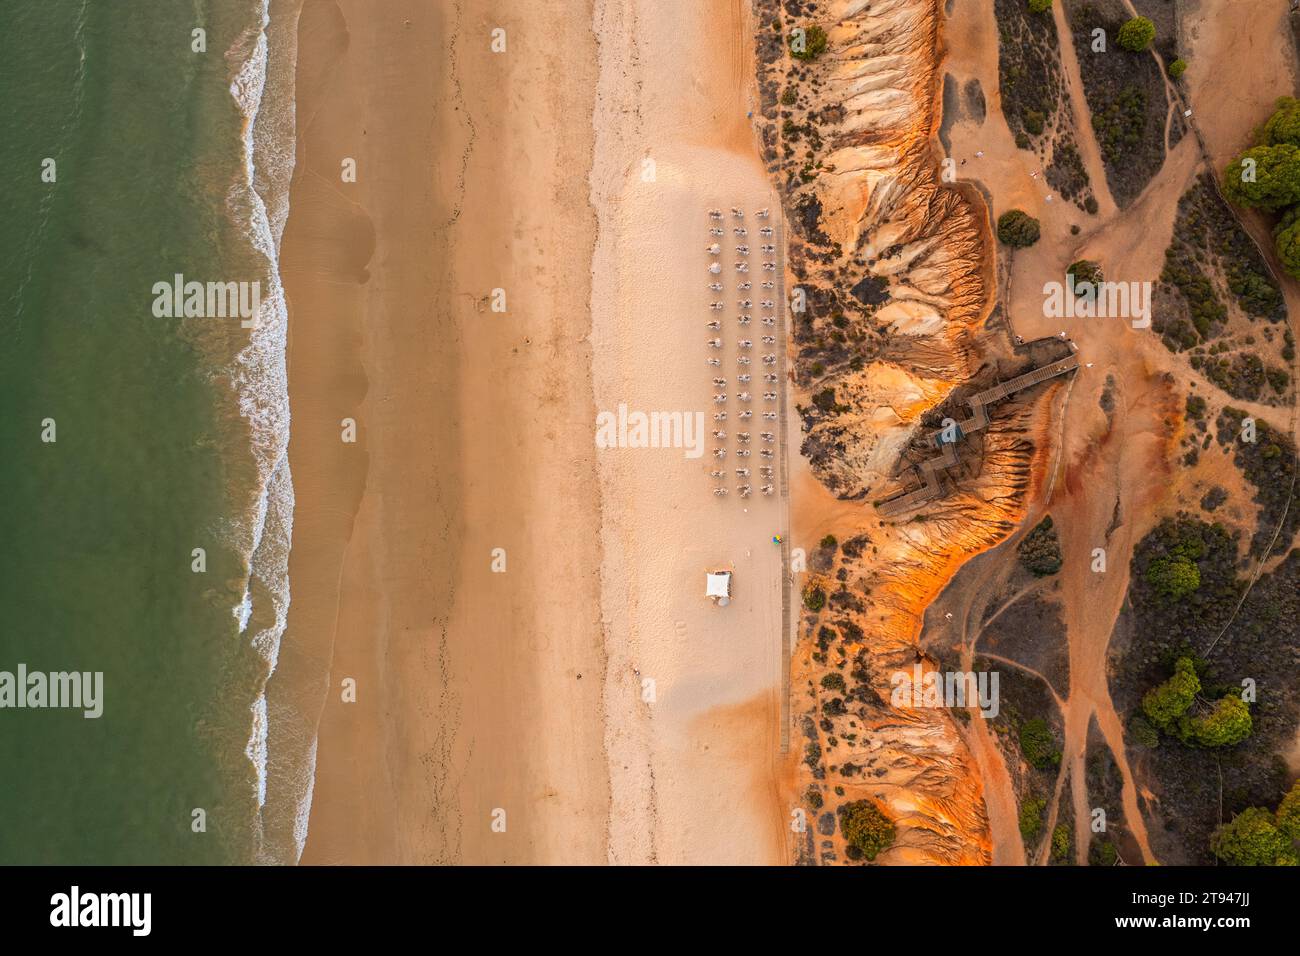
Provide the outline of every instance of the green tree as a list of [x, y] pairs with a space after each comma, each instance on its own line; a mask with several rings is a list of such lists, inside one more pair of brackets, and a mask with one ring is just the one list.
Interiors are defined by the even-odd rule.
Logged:
[[1147, 692], [1142, 701], [1142, 711], [1155, 727], [1167, 731], [1171, 730], [1177, 720], [1185, 714], [1192, 704], [1201, 688], [1193, 663], [1189, 658], [1184, 657], [1177, 660], [1174, 673], [1168, 680]]
[[1300, 206], [1295, 206], [1286, 212], [1274, 230], [1274, 236], [1277, 253], [1285, 271], [1293, 277], [1300, 278]]
[[1021, 210], [1014, 209], [1006, 212], [997, 220], [997, 238], [1005, 244], [1017, 248], [1032, 246], [1040, 238], [1040, 222]]
[[1017, 548], [1018, 559], [1023, 566], [1037, 577], [1041, 577], [1053, 574], [1060, 570], [1062, 563], [1058, 537], [1049, 514], [1024, 538]]
[[1187, 720], [1184, 736], [1203, 746], [1210, 747], [1232, 746], [1247, 738], [1252, 730], [1253, 722], [1247, 705], [1236, 695], [1230, 694], [1216, 701], [1209, 714], [1194, 716]]
[[1274, 823], [1273, 815], [1268, 810], [1256, 807], [1247, 809], [1219, 828], [1211, 838], [1211, 849], [1217, 857], [1230, 865], [1243, 866], [1271, 866], [1280, 865], [1293, 866], [1299, 864], [1295, 850]]
[[847, 843], [858, 851], [868, 860], [873, 860], [882, 851], [893, 843], [896, 833], [894, 825], [871, 800], [859, 800], [842, 805], [838, 810], [840, 829]]
[[1154, 559], [1148, 566], [1145, 577], [1147, 582], [1160, 594], [1172, 601], [1176, 601], [1195, 591], [1200, 585], [1200, 576], [1198, 566], [1184, 554]]
[[1168, 75], [1175, 80], [1181, 77], [1187, 69], [1187, 64], [1184, 59], [1178, 58], [1171, 62], [1167, 69]]
[[1073, 277], [1077, 295], [1082, 295], [1087, 292], [1087, 288], [1080, 289], [1079, 286], [1084, 283], [1095, 284], [1103, 281], [1103, 274], [1099, 263], [1087, 259], [1074, 262], [1066, 270], [1067, 277]]
[[1285, 838], [1293, 842], [1300, 842], [1300, 781], [1297, 781], [1279, 803], [1276, 814], [1276, 826]]
[[1300, 148], [1287, 142], [1274, 145], [1261, 145], [1247, 150], [1225, 168], [1224, 191], [1228, 199], [1235, 204], [1244, 207], [1277, 210], [1300, 202]]
[[1300, 100], [1290, 97], [1281, 97], [1276, 102], [1276, 109], [1272, 116], [1265, 122], [1260, 139], [1261, 145], [1271, 145], [1288, 144], [1300, 147]]
[[1052, 6], [1052, 0], [1028, 0], [1028, 8], [1031, 13], [1037, 14], [1046, 12], [1050, 10]]
[[1146, 49], [1155, 37], [1156, 30], [1152, 21], [1144, 17], [1138, 16], [1132, 18], [1121, 26], [1118, 35], [1118, 41], [1121, 47], [1132, 52], [1139, 52]]

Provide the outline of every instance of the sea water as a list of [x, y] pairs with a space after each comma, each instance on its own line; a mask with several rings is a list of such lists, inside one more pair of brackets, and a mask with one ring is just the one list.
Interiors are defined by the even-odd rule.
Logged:
[[[90, 721], [74, 710], [0, 709], [0, 863], [160, 863], [293, 862], [302, 844], [267, 846], [261, 837], [275, 737], [262, 692], [275, 664], [289, 602], [287, 567], [293, 508], [284, 348], [287, 318], [277, 264], [293, 160], [293, 22], [271, 24], [266, 0], [198, 0], [118, 3], [101, 0], [0, 0], [0, 196], [0, 533], [0, 670], [102, 672], [102, 716]], [[156, 316], [154, 286], [176, 278], [257, 286], [255, 322], [235, 316]], [[305, 816], [311, 781], [289, 781], [298, 813]]]

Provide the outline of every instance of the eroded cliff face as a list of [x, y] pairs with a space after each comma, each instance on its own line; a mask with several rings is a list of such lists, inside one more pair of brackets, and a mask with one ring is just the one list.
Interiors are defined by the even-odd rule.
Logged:
[[[846, 802], [871, 799], [895, 822], [897, 840], [879, 862], [966, 864], [990, 860], [988, 828], [979, 776], [953, 710], [892, 706], [890, 679], [918, 663], [917, 642], [923, 611], [965, 560], [1001, 541], [1023, 518], [1029, 493], [1043, 482], [1051, 442], [1044, 410], [1059, 383], [995, 410], [991, 427], [964, 445], [953, 492], [897, 524], [881, 520], [871, 502], [898, 488], [900, 459], [921, 445], [922, 416], [965, 392], [1011, 353], [1004, 333], [984, 329], [995, 293], [987, 211], [979, 195], [943, 182], [936, 149], [941, 10], [939, 0], [831, 0], [804, 14], [799, 3], [756, 3], [766, 159], [784, 199], [794, 296], [795, 375], [805, 437], [803, 451], [817, 480], [835, 496], [862, 501], [832, 528], [838, 543], [815, 550], [805, 591], [808, 607], [818, 607], [817, 589], [827, 598], [819, 611], [805, 609], [791, 678], [796, 742], [805, 752], [798, 792], [815, 791], [816, 818], [800, 854], [803, 860], [843, 861], [847, 852], [832, 814]], [[791, 59], [786, 45], [794, 28], [825, 30], [827, 47], [812, 60]], [[807, 299], [806, 312], [797, 312], [800, 290]]]

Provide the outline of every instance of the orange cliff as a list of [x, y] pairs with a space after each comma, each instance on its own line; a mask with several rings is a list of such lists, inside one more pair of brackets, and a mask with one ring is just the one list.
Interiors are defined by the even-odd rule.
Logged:
[[[781, 16], [784, 36], [812, 21], [791, 21], [773, 5], [760, 11], [759, 81], [764, 93], [764, 153], [785, 203], [793, 285], [808, 293], [808, 312], [794, 315], [796, 392], [805, 415], [804, 452], [816, 483], [796, 506], [796, 544], [831, 532], [841, 544], [814, 564], [804, 591], [818, 587], [827, 599], [816, 611], [804, 609], [792, 672], [793, 746], [803, 753], [795, 791], [824, 817], [848, 801], [872, 800], [894, 821], [896, 838], [877, 863], [976, 864], [989, 862], [993, 851], [979, 773], [959, 724], [946, 709], [895, 707], [891, 702], [891, 675], [913, 671], [924, 611], [965, 561], [1002, 541], [1020, 523], [1047, 480], [1052, 441], [1049, 407], [1065, 383], [1057, 381], [998, 409], [980, 442], [978, 473], [961, 478], [958, 490], [902, 524], [885, 523], [869, 503], [897, 484], [890, 479], [925, 414], [979, 374], [1008, 347], [1004, 334], [984, 328], [995, 298], [993, 249], [985, 204], [974, 190], [942, 183], [935, 137], [939, 121], [940, 3], [934, 0], [832, 0], [816, 12], [829, 43], [813, 61], [795, 61], [764, 32]], [[798, 849], [801, 862], [840, 862], [847, 857], [838, 828], [812, 826]], [[866, 310], [848, 291], [866, 277], [889, 291]]]

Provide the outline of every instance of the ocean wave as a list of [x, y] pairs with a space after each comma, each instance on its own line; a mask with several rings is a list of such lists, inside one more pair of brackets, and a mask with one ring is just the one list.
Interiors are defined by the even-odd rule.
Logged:
[[[241, 602], [232, 609], [242, 635], [257, 621], [248, 641], [266, 665], [251, 710], [250, 733], [245, 752], [255, 771], [260, 843], [266, 827], [262, 817], [267, 804], [268, 758], [272, 739], [265, 687], [276, 668], [290, 604], [288, 565], [293, 526], [294, 494], [288, 455], [290, 416], [286, 369], [287, 307], [279, 269], [280, 242], [288, 213], [295, 144], [294, 102], [290, 91], [278, 101], [267, 97], [268, 69], [273, 65], [270, 35], [269, 0], [260, 0], [254, 14], [255, 22], [240, 35], [225, 57], [232, 65], [230, 92], [242, 115], [243, 176], [232, 185], [227, 204], [253, 249], [267, 260], [266, 289], [249, 342], [236, 356], [229, 371], [235, 388], [240, 415], [248, 422], [258, 489], [250, 514], [236, 523], [235, 536], [249, 572]], [[296, 819], [310, 803], [310, 783], [306, 795], [295, 800], [294, 846], [290, 862], [296, 862], [305, 842], [306, 830]], [[308, 772], [314, 777], [314, 740], [306, 756]], [[294, 59], [291, 41], [274, 54]], [[267, 858], [266, 847], [258, 845], [258, 857]]]

